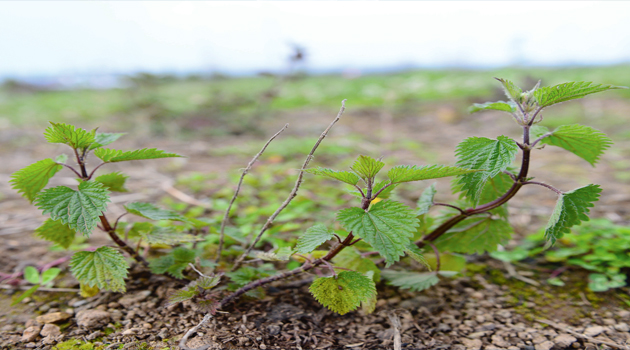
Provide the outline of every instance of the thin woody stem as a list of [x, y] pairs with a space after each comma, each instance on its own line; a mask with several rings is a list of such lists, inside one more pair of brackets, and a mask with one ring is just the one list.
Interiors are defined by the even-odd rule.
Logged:
[[102, 162], [102, 163], [96, 166], [91, 172], [88, 177], [88, 180], [92, 178], [96, 171], [98, 169], [102, 166], [108, 163], [104, 162]]
[[66, 167], [72, 171], [80, 178], [82, 177], [80, 173], [75, 169], [71, 166], [63, 163], [58, 163], [57, 161], [57, 164], [61, 165]]
[[99, 218], [102, 224], [104, 231], [108, 233], [110, 237], [120, 248], [126, 252], [133, 258], [138, 262], [142, 264], [143, 266], [148, 267], [148, 262], [133, 249], [122, 240], [120, 238], [115, 231], [115, 230], [110, 224], [105, 215], [101, 215]]
[[[507, 192], [495, 200], [475, 208], [468, 208], [458, 215], [451, 218], [442, 224], [425, 237], [415, 242], [418, 247], [422, 248], [430, 242], [434, 241], [444, 234], [460, 222], [473, 215], [484, 213], [499, 207], [509, 201], [520, 189], [526, 181], [529, 167], [531, 153], [530, 134], [530, 124], [523, 125], [523, 141], [521, 169], [513, 184]], [[530, 121], [531, 122], [540, 111], [539, 108]]]
[[271, 137], [265, 144], [262, 148], [252, 159], [248, 164], [241, 175], [237, 187], [231, 200], [226, 210], [221, 224], [220, 231], [220, 237], [219, 244], [215, 261], [218, 263], [220, 259], [224, 244], [224, 239], [225, 235], [224, 232], [226, 224], [228, 220], [230, 211], [233, 205], [239, 194], [244, 178], [257, 160], [264, 152], [270, 143], [281, 133], [287, 128], [289, 124], [285, 124], [284, 127]]
[[332, 127], [339, 121], [345, 110], [345, 99], [343, 99], [341, 107], [336, 117], [323, 132], [306, 158], [299, 172], [295, 185], [293, 189], [285, 201], [281, 205], [269, 218], [261, 230], [247, 249], [236, 261], [232, 267], [231, 271], [235, 271], [242, 263], [259, 241], [263, 235], [271, 226], [276, 217], [284, 210], [297, 195], [298, 190], [302, 183], [305, 170], [312, 159], [315, 152], [324, 138], [325, 138]]
[[564, 194], [563, 193], [563, 192], [556, 188], [550, 185], [544, 183], [533, 181], [526, 181], [528, 182], [523, 182], [524, 185], [531, 184], [533, 184], [545, 187], [551, 190], [560, 195]]
[[434, 202], [433, 205], [440, 206], [442, 206], [452, 208], [458, 210], [461, 214], [465, 214], [465, 211], [462, 209], [456, 206], [444, 203]]

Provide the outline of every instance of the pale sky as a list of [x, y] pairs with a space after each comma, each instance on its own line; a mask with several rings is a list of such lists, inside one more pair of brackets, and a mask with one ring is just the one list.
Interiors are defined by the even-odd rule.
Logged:
[[630, 62], [630, 2], [497, 2], [456, 1], [434, 2], [104, 2], [6, 2], [0, 2], [0, 77], [15, 76], [151, 71], [158, 72], [189, 72], [196, 71], [253, 72], [259, 70], [276, 70], [284, 67], [291, 42], [306, 47], [308, 58], [305, 68], [316, 71], [356, 68], [386, 69], [404, 66], [498, 66], [518, 63], [534, 65], [599, 64]]

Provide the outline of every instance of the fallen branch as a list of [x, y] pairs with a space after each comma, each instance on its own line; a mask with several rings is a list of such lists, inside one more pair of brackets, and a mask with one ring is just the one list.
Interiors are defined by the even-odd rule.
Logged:
[[224, 231], [229, 215], [229, 213], [235, 201], [239, 194], [244, 178], [257, 160], [264, 152], [270, 143], [281, 133], [287, 128], [289, 124], [285, 124], [285, 126], [270, 138], [265, 144], [260, 151], [260, 152], [255, 155], [244, 170], [239, 180], [237, 187], [231, 200], [226, 210], [221, 224], [220, 231], [220, 238], [219, 245], [215, 262], [219, 262], [221, 255], [224, 243]]

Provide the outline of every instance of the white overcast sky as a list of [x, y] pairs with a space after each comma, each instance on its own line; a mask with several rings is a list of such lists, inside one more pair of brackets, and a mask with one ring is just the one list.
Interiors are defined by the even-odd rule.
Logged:
[[579, 64], [603, 64], [630, 62], [630, 2], [497, 2], [455, 1], [437, 2], [88, 2], [5, 2], [0, 2], [0, 77], [145, 71], [164, 72], [218, 71], [231, 72], [251, 72], [259, 70], [277, 70], [284, 66], [291, 42], [306, 47], [308, 55], [306, 68], [317, 71], [351, 68], [364, 69], [385, 69], [403, 66], [452, 66], [483, 67], [513, 64], [548, 65]]

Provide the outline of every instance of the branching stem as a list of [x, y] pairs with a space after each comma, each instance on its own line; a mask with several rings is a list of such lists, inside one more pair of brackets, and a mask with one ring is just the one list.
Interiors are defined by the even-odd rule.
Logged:
[[545, 187], [551, 190], [560, 195], [564, 194], [563, 193], [563, 192], [556, 188], [550, 185], [544, 183], [533, 181], [527, 181], [522, 183], [524, 184], [522, 185], [533, 184]]
[[437, 206], [441, 206], [448, 207], [458, 210], [461, 214], [466, 214], [466, 212], [462, 209], [456, 206], [444, 203], [434, 202], [432, 204]]
[[222, 221], [220, 229], [220, 237], [219, 244], [215, 261], [218, 263], [220, 259], [224, 244], [224, 232], [226, 224], [228, 220], [230, 211], [235, 201], [239, 194], [244, 178], [257, 160], [264, 152], [270, 143], [281, 133], [290, 125], [285, 123], [284, 127], [271, 137], [265, 144], [262, 148], [252, 159], [242, 173], [238, 183], [237, 187], [231, 200], [227, 208]]
[[109, 234], [110, 238], [123, 250], [126, 252], [139, 263], [146, 267], [149, 265], [147, 261], [132, 248], [128, 245], [122, 240], [120, 238], [115, 231], [115, 230], [110, 224], [105, 215], [101, 215], [99, 218], [102, 224], [104, 231]]
[[345, 99], [343, 99], [341, 107], [336, 117], [329, 125], [320, 136], [319, 138], [306, 158], [300, 170], [294, 187], [285, 201], [281, 205], [269, 218], [261, 230], [247, 249], [235, 262], [230, 271], [235, 271], [242, 263], [259, 241], [263, 235], [271, 226], [276, 217], [284, 210], [297, 195], [297, 193], [303, 181], [304, 172], [312, 159], [315, 152], [332, 127], [339, 121], [345, 110]]

